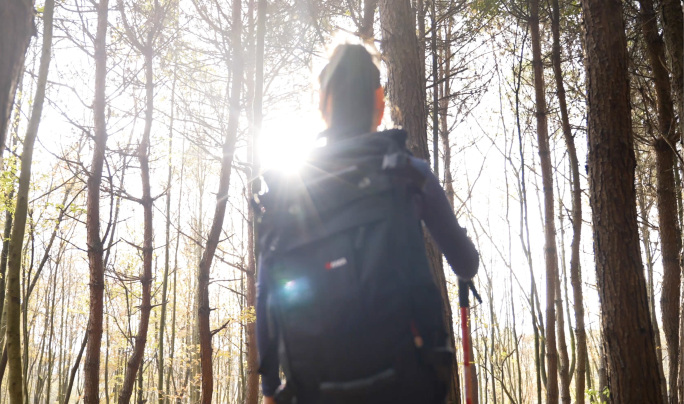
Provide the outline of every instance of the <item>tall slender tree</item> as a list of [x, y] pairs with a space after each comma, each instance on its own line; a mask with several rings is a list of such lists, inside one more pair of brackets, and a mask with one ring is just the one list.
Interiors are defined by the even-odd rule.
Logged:
[[151, 194], [149, 150], [150, 146], [150, 138], [154, 116], [154, 92], [155, 88], [153, 64], [156, 52], [155, 45], [163, 26], [166, 9], [158, 1], [154, 2], [152, 8], [147, 17], [147, 31], [141, 39], [135, 29], [128, 22], [124, 1], [118, 0], [118, 5], [126, 35], [129, 41], [142, 55], [144, 59], [145, 87], [145, 123], [141, 141], [137, 149], [137, 157], [140, 165], [142, 197], [136, 201], [143, 206], [143, 244], [141, 249], [143, 258], [142, 274], [140, 279], [142, 288], [138, 332], [135, 341], [132, 354], [128, 362], [118, 400], [119, 404], [129, 404], [136, 375], [143, 362], [152, 305], [151, 300], [153, 249], [153, 208], [154, 200]]
[[[556, 86], [556, 90], [561, 116], [561, 127], [568, 154], [571, 173], [572, 205], [571, 219], [572, 231], [570, 266], [570, 274], [573, 293], [577, 340], [577, 355], [575, 385], [575, 395], [577, 404], [584, 404], [585, 398], [585, 379], [587, 352], [586, 334], [584, 319], [584, 307], [582, 287], [582, 277], [579, 258], [582, 223], [582, 210], [579, 165], [574, 137], [570, 125], [561, 63], [560, 24], [561, 10], [559, 0], [552, 0], [552, 35], [553, 39], [552, 54], [552, 61]], [[566, 392], [564, 392], [565, 400], [569, 399]]]
[[558, 356], [556, 344], [556, 332], [555, 328], [556, 316], [555, 303], [558, 278], [558, 261], [556, 245], [556, 237], [553, 188], [553, 170], [550, 153], [547, 118], [547, 105], [545, 97], [545, 86], [541, 50], [541, 39], [539, 25], [539, 0], [531, 0], [529, 24], [532, 47], [537, 131], [538, 148], [542, 175], [544, 203], [544, 218], [546, 281], [546, 332], [545, 336], [547, 363], [547, 381], [546, 386], [547, 392], [546, 403], [551, 404], [558, 404]]
[[627, 67], [628, 63], [627, 48], [622, 2], [618, 0], [582, 0], [585, 25], [588, 110], [588, 162], [590, 198], [592, 209], [594, 244], [597, 283], [601, 306], [603, 343], [608, 371], [610, 395], [613, 402], [663, 403], [657, 366], [654, 339], [648, 311], [648, 301], [638, 238], [634, 176], [635, 161], [630, 107], [630, 96]]
[[[263, 118], [264, 62], [264, 45], [266, 31], [267, 13], [267, 0], [256, 0], [256, 14], [253, 57], [250, 61], [253, 65], [253, 77], [251, 113], [249, 162], [251, 166], [249, 182], [247, 186], [248, 198], [260, 191], [260, 183], [258, 179], [260, 168], [258, 146]], [[255, 321], [250, 321], [246, 326], [247, 370], [246, 404], [257, 404], [259, 396], [259, 383], [257, 345]], [[256, 301], [257, 259], [258, 255], [257, 246], [256, 217], [253, 204], [249, 203], [248, 220], [248, 246], [247, 301], [248, 307], [255, 307]], [[254, 0], [249, 3], [251, 8], [254, 4]]]
[[33, 151], [43, 110], [49, 67], [51, 59], [53, 28], [54, 0], [46, 0], [43, 17], [44, 26], [37, 86], [32, 110], [23, 145], [21, 160], [21, 171], [18, 184], [16, 204], [8, 254], [5, 309], [7, 313], [6, 334], [6, 339], [9, 371], [8, 376], [8, 390], [11, 404], [20, 404], [24, 402], [24, 397], [28, 397], [29, 391], [23, 391], [26, 381], [22, 366], [20, 329], [21, 301], [20, 275], [23, 258], [23, 245], [27, 220]]
[[20, 73], [23, 69], [25, 56], [31, 37], [34, 33], [33, 18], [33, 0], [8, 0], [0, 3], [0, 56], [0, 104], [0, 163], [4, 149], [9, 121], [15, 94], [20, 77]]
[[87, 218], [86, 222], [89, 269], [89, 315], [86, 354], [84, 366], [84, 382], [83, 399], [85, 404], [99, 404], [100, 352], [103, 329], [104, 265], [104, 252], [103, 243], [100, 232], [100, 191], [107, 139], [107, 132], [105, 111], [106, 103], [105, 95], [107, 68], [107, 52], [106, 45], [108, 22], [109, 0], [102, 0], [96, 5], [97, 13], [97, 27], [94, 42], [95, 74], [95, 94], [93, 103], [94, 125], [94, 145], [91, 165], [88, 173], [87, 190]]
[[661, 299], [662, 319], [669, 360], [669, 403], [674, 404], [678, 402], [677, 385], [677, 376], [679, 364], [679, 321], [681, 269], [680, 265], [681, 233], [678, 225], [676, 188], [674, 175], [676, 152], [674, 148], [678, 138], [676, 132], [674, 109], [670, 80], [666, 60], [664, 43], [658, 32], [657, 21], [653, 0], [639, 0], [640, 8], [639, 19], [643, 33], [646, 51], [653, 76], [653, 82], [656, 92], [658, 134], [653, 143], [656, 158], [657, 204], [663, 267], [663, 277]]
[[210, 281], [210, 271], [221, 233], [226, 210], [232, 165], [237, 137], [240, 109], [240, 100], [243, 77], [242, 26], [242, 13], [241, 0], [233, 0], [231, 17], [232, 79], [232, 85], [229, 103], [230, 109], [228, 120], [228, 126], [224, 141], [219, 186], [216, 198], [217, 200], [213, 220], [199, 265], [198, 282], [199, 305], [198, 310], [202, 385], [201, 404], [207, 404], [211, 403], [213, 391], [213, 376], [210, 319], [209, 285]]

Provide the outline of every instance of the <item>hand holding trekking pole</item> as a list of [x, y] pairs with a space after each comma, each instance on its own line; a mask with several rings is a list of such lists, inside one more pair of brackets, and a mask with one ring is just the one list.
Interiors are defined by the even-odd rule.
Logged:
[[472, 366], [472, 362], [473, 358], [470, 358], [470, 346], [469, 315], [470, 304], [469, 301], [469, 294], [471, 290], [477, 301], [481, 303], [481, 299], [474, 286], [473, 280], [464, 280], [459, 278], [458, 284], [459, 286], [459, 303], [461, 314], [461, 321], [462, 339], [464, 363], [464, 375], [466, 399], [466, 404], [476, 404], [472, 380], [473, 373]]

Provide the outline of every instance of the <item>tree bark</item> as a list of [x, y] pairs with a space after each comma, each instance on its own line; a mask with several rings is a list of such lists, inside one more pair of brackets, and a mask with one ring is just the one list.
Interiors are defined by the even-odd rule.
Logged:
[[164, 338], [166, 323], [168, 284], [170, 266], [171, 220], [171, 193], [173, 177], [173, 166], [172, 162], [175, 102], [177, 74], [174, 68], [174, 73], [171, 94], [171, 106], [169, 128], [168, 155], [168, 166], [165, 205], [166, 209], [165, 230], [164, 265], [164, 270], [162, 282], [161, 310], [160, 317], [158, 343], [158, 373], [157, 381], [158, 403], [163, 404], [169, 392], [164, 390], [164, 375], [165, 369], [164, 346]]
[[21, 298], [20, 275], [22, 263], [22, 254], [28, 209], [28, 199], [31, 182], [31, 170], [33, 151], [41, 119], [44, 102], [51, 55], [53, 24], [54, 0], [46, 0], [44, 11], [44, 27], [39, 72], [33, 106], [24, 141], [21, 159], [21, 170], [18, 186], [16, 203], [8, 253], [7, 270], [6, 301], [5, 305], [7, 314], [6, 335], [6, 342], [8, 357], [8, 388], [10, 403], [15, 404], [23, 403], [24, 396], [28, 397], [28, 391], [24, 392], [25, 379], [22, 375], [21, 340], [20, 335]]
[[[250, 137], [247, 151], [250, 168], [249, 181], [247, 185], [247, 193], [248, 215], [247, 219], [248, 233], [248, 242], [247, 271], [245, 275], [247, 279], [246, 304], [250, 311], [254, 309], [256, 302], [257, 250], [256, 217], [253, 204], [249, 202], [254, 194], [259, 191], [260, 183], [255, 179], [259, 177], [260, 168], [257, 150], [263, 114], [261, 110], [263, 102], [263, 83], [264, 41], [266, 17], [266, 4], [265, 0], [259, 0], [256, 9], [257, 14], [255, 22], [254, 16], [254, 0], [250, 0], [248, 13], [250, 22], [249, 31], [249, 37], [254, 39], [250, 48], [249, 63], [246, 75], [249, 79], [246, 86], [248, 94], [247, 103], [251, 108], [248, 112], [250, 131]], [[259, 365], [256, 334], [255, 318], [249, 318], [245, 325], [247, 368], [246, 393], [245, 404], [257, 404], [259, 399]]]
[[[438, 21], [437, 15], [436, 0], [430, 0], [431, 8], [431, 51], [432, 73], [432, 94], [433, 98], [432, 103], [432, 141], [433, 171], [439, 180], [439, 99], [438, 84], [440, 80], [440, 74], [439, 69], [437, 43]], [[445, 75], [445, 80], [447, 79]]]
[[[650, 232], [648, 223], [646, 219], [648, 216], [648, 212], [645, 201], [644, 191], [642, 188], [641, 192], [637, 191], [637, 204], [638, 208], [641, 212], [642, 217], [641, 230], [642, 242], [644, 249], [646, 260], [646, 267], [648, 275], [647, 291], [647, 295], [649, 303], [649, 312], [654, 333], [654, 340], [657, 348], [656, 351], [659, 374], [662, 380], [666, 380], [664, 374], [662, 356], [662, 348], [656, 310], [655, 308], [653, 259], [651, 249]], [[667, 387], [666, 383], [661, 383], [661, 390], [664, 401], [667, 402]]]
[[[143, 208], [143, 244], [142, 248], [143, 262], [143, 272], [140, 280], [142, 289], [139, 324], [132, 355], [129, 359], [118, 400], [118, 404], [128, 404], [130, 401], [137, 372], [142, 364], [147, 337], [151, 307], [152, 263], [153, 259], [153, 200], [151, 194], [149, 159], [150, 136], [153, 120], [154, 102], [153, 53], [151, 40], [144, 49], [144, 60], [146, 96], [145, 125], [142, 138], [137, 151], [137, 156], [140, 164], [142, 193], [141, 204]], [[124, 12], [123, 7], [120, 12]]]
[[35, 30], [34, 26], [33, 1], [29, 0], [5, 0], [0, 3], [0, 55], [3, 55], [0, 59], [0, 163], [3, 154], [10, 117], [15, 94], [25, 59], [25, 55], [31, 38]]
[[656, 158], [657, 200], [663, 267], [663, 277], [661, 299], [662, 318], [669, 359], [669, 404], [678, 403], [677, 382], [679, 347], [679, 317], [681, 270], [680, 266], [681, 234], [678, 224], [676, 195], [674, 174], [675, 164], [675, 152], [673, 148], [677, 141], [674, 123], [675, 119], [669, 75], [667, 69], [664, 43], [658, 32], [656, 12], [652, 0], [639, 0], [640, 8], [639, 18], [644, 36], [646, 51], [653, 75], [653, 79], [656, 92], [658, 119], [658, 135], [653, 145]]
[[452, 208], [454, 207], [455, 192], [453, 184], [454, 180], [451, 171], [451, 146], [449, 134], [448, 117], [449, 102], [451, 97], [450, 80], [449, 76], [451, 73], [451, 60], [452, 56], [450, 46], [452, 28], [450, 18], [446, 23], [443, 53], [443, 68], [442, 77], [444, 78], [441, 86], [440, 113], [440, 133], [444, 157], [443, 158], [444, 186], [446, 194]]
[[545, 87], [541, 54], [541, 39], [539, 29], [539, 0], [530, 0], [530, 16], [529, 23], [531, 36], [533, 60], [536, 113], [538, 144], [543, 186], [546, 277], [546, 333], [545, 337], [547, 362], [547, 394], [546, 403], [551, 404], [558, 404], [558, 357], [556, 345], [556, 333], [555, 326], [556, 316], [554, 304], [556, 296], [558, 277], [558, 262], [556, 246], [556, 236], [554, 208], [555, 204], [553, 193], [553, 170], [550, 153], [547, 120], [547, 106], [545, 98]]
[[364, 5], [361, 26], [359, 30], [359, 36], [365, 41], [369, 41], [373, 39], [374, 33], [374, 23], [375, 11], [377, 7], [378, 0], [365, 0], [363, 4]]
[[87, 218], [86, 222], [90, 282], [89, 287], [90, 297], [87, 344], [84, 368], [84, 388], [83, 399], [85, 404], [99, 404], [100, 353], [103, 325], [104, 261], [103, 244], [100, 233], [100, 190], [107, 138], [107, 132], [105, 114], [105, 92], [107, 67], [106, 42], [108, 20], [108, 0], [101, 0], [97, 6], [98, 21], [94, 45], [95, 71], [95, 94], [93, 103], [94, 125], [94, 146], [92, 160], [87, 183]]
[[[424, 65], [415, 28], [415, 18], [409, 0], [379, 0], [380, 23], [382, 34], [382, 47], [383, 57], [387, 64], [388, 76], [387, 92], [391, 107], [391, 118], [396, 125], [401, 125], [408, 133], [408, 148], [418, 157], [429, 161], [429, 152], [427, 138], [427, 118]], [[426, 237], [427, 252], [434, 278], [440, 290], [444, 311], [444, 320], [451, 339], [450, 343], [454, 350], [452, 312], [447, 290], [445, 276], [439, 251], [433, 241]], [[450, 404], [460, 402], [460, 391], [457, 362], [454, 357], [452, 369], [451, 384], [447, 399]]]
[[[552, 0], [552, 34], [553, 38], [552, 61], [561, 116], [562, 130], [570, 162], [572, 195], [572, 204], [571, 221], [573, 233], [571, 244], [570, 274], [573, 289], [574, 309], [576, 326], [577, 354], [575, 385], [576, 404], [585, 404], [585, 380], [587, 349], [585, 325], [584, 320], [584, 309], [579, 251], [580, 246], [582, 223], [582, 212], [579, 164], [574, 140], [569, 121], [561, 63], [560, 28], [560, 6], [558, 0]], [[569, 380], [567, 381], [568, 391], [565, 391], [565, 382], [563, 394], [564, 403], [569, 401]]]
[[76, 359], [74, 364], [71, 370], [66, 389], [64, 395], [63, 404], [69, 404], [70, 395], [73, 387], [74, 382], [81, 360], [84, 351], [86, 347], [89, 336], [89, 332], [86, 332]]
[[684, 18], [681, 0], [662, 0], [660, 3], [662, 22], [663, 36], [666, 47], [674, 91], [673, 92], [675, 103], [678, 107], [679, 119], [679, 130], [682, 141], [684, 144]]
[[592, 212], [597, 283], [601, 306], [603, 339], [612, 402], [663, 403], [657, 366], [654, 339], [648, 311], [648, 301], [638, 238], [634, 177], [635, 162], [630, 105], [630, 94], [627, 69], [628, 58], [622, 2], [617, 0], [582, 0], [586, 31], [588, 116], [588, 162], [590, 197]]
[[233, 0], [232, 7], [232, 39], [231, 43], [233, 51], [232, 66], [232, 83], [230, 99], [230, 108], [227, 131], [223, 147], [223, 153], [217, 200], [212, 224], [207, 238], [206, 247], [203, 252], [199, 266], [198, 283], [199, 302], [198, 311], [202, 384], [201, 404], [211, 404], [213, 390], [212, 356], [210, 321], [209, 283], [211, 266], [221, 233], [226, 210], [231, 173], [239, 120], [241, 90], [243, 78], [243, 65], [241, 36], [242, 32], [241, 0]]

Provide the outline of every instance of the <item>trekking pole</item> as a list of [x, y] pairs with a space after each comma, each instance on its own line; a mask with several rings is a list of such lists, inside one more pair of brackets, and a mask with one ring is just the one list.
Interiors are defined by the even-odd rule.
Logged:
[[469, 315], [470, 313], [469, 292], [472, 291], [474, 296], [479, 303], [483, 303], [471, 280], [463, 280], [459, 279], [459, 300], [461, 319], [462, 340], [464, 361], [464, 372], [466, 404], [477, 404], [474, 399], [473, 376], [472, 362], [473, 358], [470, 358], [470, 346]]

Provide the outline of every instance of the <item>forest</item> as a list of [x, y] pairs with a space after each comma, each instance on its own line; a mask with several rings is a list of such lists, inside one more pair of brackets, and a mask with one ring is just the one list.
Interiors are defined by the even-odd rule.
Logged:
[[[336, 43], [363, 43], [379, 53], [387, 106], [382, 128], [404, 127], [413, 154], [429, 161], [459, 219], [481, 254], [480, 269], [474, 283], [483, 298], [471, 308], [470, 331], [475, 403], [684, 403], [684, 296], [681, 291], [684, 157], [684, 29], [682, 0], [0, 0], [0, 224], [3, 232], [0, 271], [0, 404], [59, 403], [261, 403], [255, 333], [257, 257], [256, 212], [250, 198], [263, 190], [259, 175], [266, 169], [295, 170], [324, 126], [318, 110], [318, 75]], [[433, 269], [452, 331], [457, 360], [451, 370], [450, 404], [466, 402], [456, 277], [433, 249]]]

